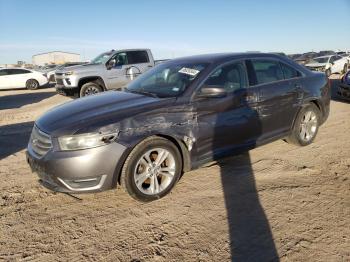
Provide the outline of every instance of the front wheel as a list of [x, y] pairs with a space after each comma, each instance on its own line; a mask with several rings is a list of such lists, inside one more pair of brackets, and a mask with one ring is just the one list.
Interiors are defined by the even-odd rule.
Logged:
[[347, 72], [348, 68], [348, 64], [345, 64], [342, 72], [344, 74]]
[[319, 128], [320, 118], [320, 112], [316, 105], [310, 104], [305, 107], [301, 109], [296, 119], [292, 130], [290, 136], [285, 140], [288, 142], [300, 146], [305, 146], [311, 144], [315, 138], [317, 134]]
[[331, 69], [327, 69], [325, 72], [326, 76], [329, 77], [331, 76]]
[[123, 188], [135, 199], [144, 202], [156, 200], [168, 194], [179, 180], [182, 170], [182, 165], [181, 156], [176, 146], [168, 140], [160, 137], [150, 137], [143, 141], [134, 148], [126, 160], [123, 167], [120, 181]]
[[92, 95], [99, 93], [103, 91], [101, 87], [96, 83], [92, 82], [91, 82], [84, 84], [81, 88], [80, 93], [80, 97], [82, 97]]
[[31, 79], [27, 80], [26, 84], [26, 88], [29, 90], [33, 90], [38, 89], [39, 85], [38, 81], [34, 79]]

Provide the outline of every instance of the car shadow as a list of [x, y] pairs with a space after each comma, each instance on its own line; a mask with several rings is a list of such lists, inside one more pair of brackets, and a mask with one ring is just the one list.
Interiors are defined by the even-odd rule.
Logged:
[[36, 103], [53, 96], [57, 94], [56, 92], [34, 92], [32, 93], [25, 93], [2, 96], [0, 98], [0, 110], [16, 108], [19, 108], [25, 105], [30, 104]]
[[[243, 97], [243, 102], [235, 109], [230, 112], [230, 117], [224, 114], [218, 114], [216, 119], [213, 146], [213, 151], [222, 145], [224, 148], [232, 137], [239, 136], [244, 139], [254, 137], [254, 140], [249, 139], [244, 148], [235, 149], [230, 152], [230, 158], [226, 153], [225, 158], [218, 157], [217, 162], [220, 168], [220, 172], [229, 229], [230, 242], [231, 260], [235, 262], [246, 261], [279, 261], [279, 257], [276, 248], [270, 225], [265, 213], [264, 208], [261, 204], [256, 186], [254, 173], [249, 153], [247, 150], [255, 147], [259, 138], [263, 132], [263, 128], [257, 111], [245, 102]], [[230, 134], [223, 140], [222, 128], [230, 127]], [[242, 125], [238, 128], [232, 127], [228, 121], [233, 121], [229, 118], [235, 118], [235, 125]]]
[[0, 126], [0, 160], [1, 160], [22, 150], [26, 148], [28, 143], [32, 128], [35, 122], [31, 121], [30, 122], [26, 122], [8, 125]]

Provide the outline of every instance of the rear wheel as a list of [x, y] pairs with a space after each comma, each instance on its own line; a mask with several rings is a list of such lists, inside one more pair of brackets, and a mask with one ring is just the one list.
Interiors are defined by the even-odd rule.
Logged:
[[82, 97], [92, 95], [99, 93], [103, 91], [101, 87], [96, 83], [92, 82], [88, 82], [81, 87], [80, 92], [80, 97]]
[[309, 104], [300, 111], [295, 121], [292, 131], [290, 135], [286, 140], [288, 142], [300, 146], [305, 146], [311, 144], [315, 138], [317, 134], [319, 126], [320, 120], [320, 112], [316, 105], [312, 104]]
[[38, 88], [39, 86], [39, 84], [37, 80], [33, 79], [28, 79], [30, 80], [27, 80], [26, 84], [26, 88], [29, 90], [34, 90]]
[[327, 69], [325, 72], [326, 76], [329, 77], [330, 77], [331, 73], [331, 69]]
[[178, 181], [182, 170], [182, 165], [181, 156], [176, 146], [168, 140], [160, 137], [151, 137], [146, 139], [136, 146], [132, 151], [125, 162], [122, 170], [121, 179], [121, 185], [132, 197], [140, 201], [145, 202], [156, 200], [168, 194]]

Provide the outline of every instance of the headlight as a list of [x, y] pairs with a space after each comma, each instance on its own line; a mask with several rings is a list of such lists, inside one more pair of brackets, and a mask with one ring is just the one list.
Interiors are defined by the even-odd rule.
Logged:
[[68, 71], [63, 74], [67, 75], [73, 75], [74, 73], [74, 71]]
[[58, 138], [59, 145], [61, 150], [67, 151], [68, 150], [78, 150], [92, 148], [102, 146], [107, 144], [113, 141], [117, 138], [117, 133], [106, 134], [94, 133], [85, 133], [87, 134], [68, 136], [63, 136]]

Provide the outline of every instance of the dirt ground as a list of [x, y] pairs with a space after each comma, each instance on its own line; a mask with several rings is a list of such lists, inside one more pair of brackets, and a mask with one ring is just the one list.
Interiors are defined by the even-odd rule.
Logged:
[[134, 201], [121, 188], [96, 194], [79, 195], [80, 200], [64, 194], [50, 192], [38, 184], [37, 176], [31, 172], [25, 160], [25, 149], [33, 122], [45, 111], [70, 99], [56, 94], [52, 88], [34, 91], [16, 90], [0, 92], [0, 260], [7, 261], [204, 261], [272, 261], [276, 260], [287, 261], [350, 261], [350, 103], [332, 100], [330, 118], [320, 129], [316, 141], [310, 146], [301, 148], [278, 141], [185, 174], [170, 195], [158, 201], [145, 204]]

